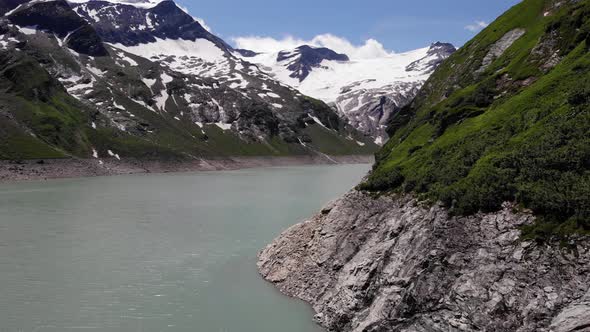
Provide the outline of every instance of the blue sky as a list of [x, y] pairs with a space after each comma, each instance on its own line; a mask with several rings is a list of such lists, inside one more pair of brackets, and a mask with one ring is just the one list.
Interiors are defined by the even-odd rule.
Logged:
[[232, 44], [232, 38], [247, 36], [270, 37], [280, 40], [288, 36], [303, 40], [309, 40], [320, 34], [329, 34], [344, 38], [356, 45], [361, 45], [368, 39], [376, 39], [387, 49], [399, 52], [423, 47], [435, 41], [447, 41], [459, 46], [471, 38], [477, 32], [467, 29], [476, 30], [479, 22], [490, 22], [520, 0], [364, 0], [308, 0], [288, 1], [266, 0], [217, 0], [211, 1], [177, 0], [180, 4], [186, 6], [192, 15], [204, 19], [213, 32]]

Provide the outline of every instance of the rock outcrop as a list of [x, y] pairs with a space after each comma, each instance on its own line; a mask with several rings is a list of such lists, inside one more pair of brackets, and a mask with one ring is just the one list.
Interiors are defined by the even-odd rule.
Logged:
[[379, 332], [384, 331], [590, 331], [589, 316], [590, 241], [582, 239], [565, 249], [559, 245], [522, 241], [519, 228], [534, 221], [534, 216], [517, 210], [507, 203], [500, 212], [453, 218], [441, 205], [427, 206], [408, 196], [393, 197], [383, 196], [376, 198], [353, 190], [341, 199], [331, 203], [309, 221], [291, 227], [259, 254], [259, 268], [262, 275], [286, 294], [310, 302], [317, 313], [316, 320], [331, 331]]
[[303, 45], [291, 51], [282, 51], [277, 54], [277, 63], [287, 63], [287, 69], [292, 72], [289, 76], [297, 79], [301, 82], [307, 78], [314, 68], [320, 68], [323, 61], [350, 61], [349, 57], [344, 54], [340, 54], [330, 49], [321, 47], [312, 47], [308, 45]]
[[477, 70], [477, 73], [481, 73], [485, 71], [492, 63], [496, 59], [503, 55], [506, 50], [516, 41], [527, 32], [523, 29], [514, 29], [507, 33], [495, 43], [491, 47], [489, 51], [483, 59], [481, 68]]

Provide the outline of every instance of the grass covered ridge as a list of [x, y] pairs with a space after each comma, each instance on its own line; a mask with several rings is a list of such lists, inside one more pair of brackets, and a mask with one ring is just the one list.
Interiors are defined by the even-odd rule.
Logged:
[[[368, 181], [359, 186], [363, 190], [413, 192], [425, 199], [443, 202], [455, 214], [471, 214], [498, 210], [505, 201], [517, 202], [522, 208], [530, 209], [539, 217], [537, 225], [525, 228], [525, 236], [537, 238], [590, 232], [590, 1], [569, 1], [556, 8], [553, 0], [525, 0], [506, 13], [445, 62], [426, 84], [425, 88], [413, 103], [392, 120], [389, 130], [392, 138], [377, 155], [377, 161]], [[509, 31], [519, 28], [527, 32], [513, 44], [482, 73], [475, 74], [492, 45]]]

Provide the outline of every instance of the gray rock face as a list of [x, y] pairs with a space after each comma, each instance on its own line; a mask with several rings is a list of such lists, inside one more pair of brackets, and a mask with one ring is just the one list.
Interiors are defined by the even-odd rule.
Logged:
[[575, 302], [560, 313], [553, 321], [551, 327], [551, 332], [566, 332], [577, 331], [586, 332], [590, 331], [590, 291], [586, 296], [579, 301]]
[[482, 62], [482, 66], [477, 70], [477, 73], [480, 73], [486, 70], [494, 60], [498, 58], [516, 41], [527, 32], [523, 29], [515, 29], [508, 32], [501, 38], [497, 42], [493, 44], [489, 51], [484, 58]]
[[467, 217], [450, 217], [442, 206], [423, 206], [411, 197], [373, 197], [354, 191], [325, 207], [320, 214], [301, 224], [291, 227], [260, 253], [258, 265], [262, 276], [274, 284], [285, 294], [305, 300], [313, 305], [318, 322], [332, 331], [523, 331], [587, 331], [590, 314], [588, 303], [590, 258], [589, 241], [581, 240], [573, 250], [561, 249], [557, 246], [520, 241], [520, 226], [533, 222], [533, 216], [516, 212], [508, 203], [501, 212]]
[[350, 60], [348, 56], [344, 54], [340, 54], [328, 48], [322, 48], [312, 47], [308, 45], [303, 45], [292, 51], [280, 51], [277, 57], [277, 62], [287, 62], [287, 69], [292, 72], [290, 77], [299, 79], [300, 82], [306, 79], [312, 70], [321, 66], [322, 61], [348, 61]]
[[105, 42], [130, 46], [146, 43], [156, 42], [158, 38], [163, 39], [188, 40], [207, 39], [228, 53], [231, 47], [222, 40], [209, 32], [204, 28], [191, 16], [179, 7], [172, 1], [163, 1], [152, 8], [143, 8], [125, 4], [119, 4], [96, 0], [84, 3], [71, 3], [72, 7], [78, 15], [88, 21], [94, 27]]
[[389, 138], [386, 132], [387, 124], [393, 115], [410, 102], [417, 94], [423, 82], [400, 82], [373, 89], [362, 89], [357, 88], [357, 84], [362, 84], [362, 82], [358, 82], [342, 88], [342, 93], [333, 104], [340, 114], [348, 119], [351, 125], [365, 134], [375, 138], [375, 143], [382, 146]]

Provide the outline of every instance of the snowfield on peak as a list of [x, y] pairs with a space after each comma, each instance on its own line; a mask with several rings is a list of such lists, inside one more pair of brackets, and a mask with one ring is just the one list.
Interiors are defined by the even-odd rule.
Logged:
[[383, 52], [378, 56], [365, 57], [351, 56], [349, 60], [347, 54], [338, 54], [337, 59], [329, 49], [304, 45], [291, 50], [263, 53], [234, 52], [235, 56], [259, 65], [261, 70], [283, 83], [296, 89], [302, 93], [321, 100], [331, 105], [354, 126], [362, 132], [373, 137], [376, 144], [384, 144], [388, 138], [385, 131], [389, 118], [414, 98], [420, 88], [438, 65], [456, 50], [451, 44], [436, 43], [428, 47], [402, 53]]
[[406, 67], [412, 63], [426, 57], [429, 47], [424, 48], [404, 53], [394, 54], [380, 58], [356, 59], [349, 61], [336, 61], [326, 60], [322, 61], [319, 67], [314, 69], [306, 79], [301, 82], [297, 79], [290, 76], [292, 72], [286, 66], [293, 61], [293, 57], [282, 61], [277, 61], [278, 53], [260, 54], [254, 57], [246, 58], [246, 60], [262, 65], [261, 69], [285, 84], [292, 86], [303, 93], [330, 103], [335, 102], [342, 92], [343, 88], [353, 85], [358, 89], [369, 89], [380, 88], [386, 85], [398, 82], [408, 82], [423, 81], [427, 79], [429, 75], [419, 71], [415, 72], [406, 72]]
[[127, 5], [135, 6], [136, 7], [146, 9], [152, 8], [156, 6], [160, 3], [168, 0], [67, 0], [67, 2], [77, 4], [82, 4], [97, 1], [110, 2], [108, 3]]
[[135, 46], [127, 46], [120, 44], [111, 44], [115, 47], [136, 55], [148, 58], [155, 57], [162, 55], [170, 56], [171, 55], [179, 57], [191, 57], [195, 56], [209, 62], [216, 62], [221, 60], [225, 60], [224, 51], [222, 50], [211, 41], [204, 39], [196, 39], [195, 41], [179, 39], [164, 39], [156, 38], [156, 42], [150, 43], [139, 44]]

